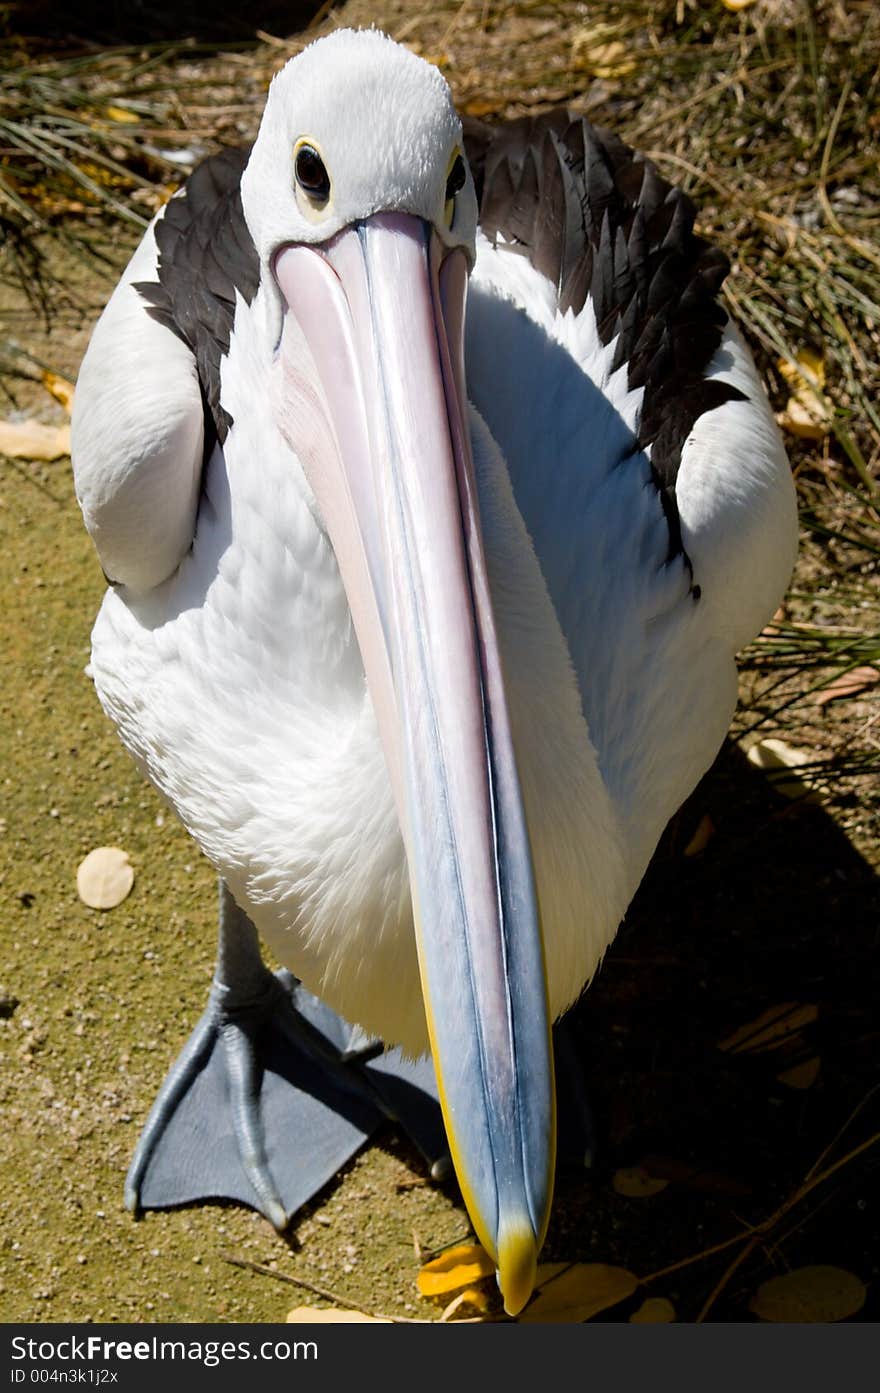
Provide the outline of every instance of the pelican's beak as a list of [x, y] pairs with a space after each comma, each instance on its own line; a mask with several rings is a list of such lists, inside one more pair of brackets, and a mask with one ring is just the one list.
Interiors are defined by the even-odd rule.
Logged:
[[426, 1016], [448, 1139], [461, 1190], [480, 1240], [495, 1260], [506, 1309], [515, 1314], [530, 1296], [550, 1206], [555, 1156], [553, 1069], [542, 944], [529, 846], [488, 583], [467, 420], [462, 353], [467, 267], [463, 251], [447, 252], [431, 229], [416, 217], [382, 213], [345, 230], [320, 247], [289, 246], [276, 255], [275, 274], [288, 308], [279, 349], [284, 429], [303, 465], [341, 568], [389, 766], [407, 852]]

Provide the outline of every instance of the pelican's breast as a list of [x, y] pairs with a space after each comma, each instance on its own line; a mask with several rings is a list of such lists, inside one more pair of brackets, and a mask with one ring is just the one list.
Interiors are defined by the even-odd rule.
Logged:
[[172, 578], [142, 596], [118, 586], [107, 593], [93, 632], [92, 672], [100, 699], [131, 752], [221, 874], [280, 960], [342, 1012], [378, 1029], [371, 1005], [389, 979], [401, 983], [382, 1022], [384, 1030], [421, 1048], [425, 1040], [404, 852], [378, 732], [335, 558], [308, 505], [296, 460], [277, 438], [266, 451], [233, 425], [223, 449], [216, 446], [206, 471], [193, 546]]

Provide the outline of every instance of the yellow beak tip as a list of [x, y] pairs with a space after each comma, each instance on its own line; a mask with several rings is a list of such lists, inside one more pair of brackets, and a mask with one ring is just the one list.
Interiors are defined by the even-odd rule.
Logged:
[[498, 1280], [506, 1313], [515, 1317], [525, 1306], [532, 1294], [535, 1285], [537, 1266], [537, 1246], [535, 1236], [530, 1223], [526, 1222], [507, 1229], [503, 1235], [499, 1235], [497, 1264]]

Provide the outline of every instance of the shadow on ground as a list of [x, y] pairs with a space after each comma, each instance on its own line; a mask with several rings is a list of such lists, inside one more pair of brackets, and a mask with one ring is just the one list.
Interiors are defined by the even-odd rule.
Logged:
[[[556, 1215], [548, 1238], [547, 1256], [584, 1259], [602, 1249], [643, 1275], [708, 1247], [771, 1215], [801, 1182], [861, 1103], [865, 1104], [822, 1164], [834, 1163], [867, 1139], [880, 1125], [878, 1053], [878, 901], [875, 875], [820, 806], [782, 801], [731, 744], [667, 831], [599, 976], [576, 1010], [576, 1028], [590, 1080], [600, 1147], [590, 1185], [568, 1171], [559, 1178]], [[748, 1319], [746, 1302], [761, 1281], [792, 1266], [826, 1263], [850, 1268], [870, 1284], [878, 1269], [877, 1149], [848, 1162], [786, 1215], [737, 1271], [712, 1309], [712, 1320]], [[785, 1049], [722, 1051], [719, 1042], [769, 1009], [788, 1003], [816, 1005], [818, 1014]], [[670, 1276], [650, 1292], [671, 1297], [691, 1320], [739, 1250], [738, 1246]], [[642, 1164], [647, 1157], [652, 1169], [676, 1177], [663, 1193], [641, 1200], [616, 1198], [610, 1182], [616, 1168]], [[685, 858], [683, 850], [706, 811], [718, 830], [703, 854]], [[814, 1084], [793, 1088], [777, 1076], [813, 1059], [820, 1061]], [[865, 1320], [880, 1316], [876, 1289], [862, 1315]]]

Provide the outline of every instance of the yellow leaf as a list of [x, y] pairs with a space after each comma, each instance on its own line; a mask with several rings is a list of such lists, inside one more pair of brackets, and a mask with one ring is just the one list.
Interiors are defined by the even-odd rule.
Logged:
[[815, 1083], [821, 1068], [820, 1060], [816, 1055], [781, 1072], [776, 1075], [777, 1080], [794, 1089], [805, 1090], [811, 1087]]
[[66, 379], [49, 370], [44, 370], [41, 374], [41, 380], [47, 389], [64, 408], [69, 416], [72, 410], [74, 395], [74, 385]]
[[458, 109], [463, 110], [465, 114], [477, 118], [495, 114], [499, 111], [499, 104], [498, 100], [475, 97], [464, 101], [463, 106]]
[[822, 354], [812, 349], [806, 348], [798, 351], [796, 355], [796, 366], [786, 358], [777, 359], [777, 365], [781, 375], [792, 388], [796, 388], [803, 384], [821, 389], [825, 384], [825, 366]]
[[12, 458], [51, 461], [70, 454], [70, 425], [50, 426], [31, 419], [21, 422], [0, 421], [0, 453]]
[[673, 1303], [666, 1298], [658, 1297], [651, 1297], [645, 1299], [640, 1307], [629, 1318], [629, 1323], [672, 1323], [676, 1321], [676, 1312]]
[[684, 858], [691, 858], [703, 852], [715, 834], [714, 824], [709, 814], [704, 814], [690, 840], [684, 849], [683, 854]]
[[489, 1297], [483, 1289], [476, 1287], [469, 1287], [459, 1293], [444, 1309], [440, 1318], [441, 1322], [448, 1322], [461, 1307], [469, 1308], [466, 1313], [475, 1312], [479, 1315], [487, 1315], [490, 1307]]
[[607, 44], [598, 46], [590, 55], [588, 66], [596, 77], [604, 79], [611, 79], [628, 75], [635, 70], [636, 64], [631, 55], [633, 50], [619, 41], [614, 41]]
[[134, 872], [126, 852], [116, 847], [102, 847], [91, 851], [81, 863], [77, 872], [77, 888], [80, 899], [92, 909], [110, 909], [119, 905], [129, 894], [134, 880]]
[[638, 1278], [626, 1269], [599, 1263], [585, 1264], [540, 1264], [537, 1271], [537, 1294], [519, 1316], [521, 1323], [581, 1323], [628, 1298], [638, 1287]]
[[495, 1263], [479, 1244], [466, 1244], [451, 1248], [423, 1266], [417, 1277], [417, 1287], [422, 1296], [444, 1295], [461, 1289], [495, 1273]]
[[469, 1287], [460, 1293], [458, 1299], [463, 1304], [482, 1314], [488, 1313], [491, 1305], [489, 1295], [485, 1289], [480, 1287]]
[[442, 70], [448, 67], [450, 61], [448, 52], [437, 50], [438, 51], [431, 50], [423, 53], [422, 55], [426, 61]]
[[617, 39], [608, 39], [608, 35], [615, 32], [612, 26], [600, 25], [594, 27], [586, 27], [576, 32], [572, 42], [572, 63], [574, 67], [602, 79], [611, 79], [627, 75], [634, 71], [636, 64], [632, 55], [633, 49]]
[[749, 1309], [764, 1321], [791, 1323], [831, 1323], [844, 1320], [860, 1311], [866, 1299], [866, 1287], [858, 1277], [844, 1269], [828, 1265], [817, 1265], [800, 1268], [763, 1283], [749, 1303]]
[[294, 1308], [288, 1312], [285, 1323], [394, 1323], [388, 1319], [383, 1317], [376, 1317], [354, 1310], [339, 1308], [318, 1308], [304, 1306]]
[[830, 427], [824, 407], [818, 397], [805, 387], [796, 395], [790, 397], [784, 411], [777, 416], [778, 423], [784, 430], [800, 439], [822, 440], [828, 435]]
[[821, 801], [822, 790], [826, 787], [811, 775], [810, 782], [789, 771], [817, 762], [813, 751], [797, 749], [778, 739], [769, 738], [758, 742], [749, 749], [746, 756], [749, 762], [766, 773], [773, 788], [783, 796], [791, 800], [813, 802]]
[[647, 1198], [653, 1196], [668, 1188], [669, 1179], [652, 1175], [644, 1166], [638, 1165], [633, 1167], [618, 1169], [612, 1177], [612, 1185], [615, 1192], [628, 1198]]
[[801, 349], [796, 356], [796, 366], [785, 359], [778, 359], [777, 365], [781, 374], [792, 390], [784, 412], [778, 418], [781, 425], [791, 433], [803, 438], [820, 439], [829, 433], [830, 425], [830, 415], [827, 404], [821, 395], [825, 382], [825, 367], [822, 355], [810, 349]]
[[767, 1009], [758, 1018], [739, 1028], [719, 1043], [719, 1049], [734, 1053], [755, 1053], [778, 1048], [783, 1045], [803, 1028], [818, 1020], [818, 1008], [815, 1004], [783, 1003]]
[[138, 124], [141, 118], [137, 115], [129, 110], [115, 105], [108, 105], [106, 108], [106, 114], [113, 120], [118, 123], [131, 124]]
[[723, 6], [732, 12], [738, 12], [746, 9], [756, 2], [756, 0], [722, 0]]

